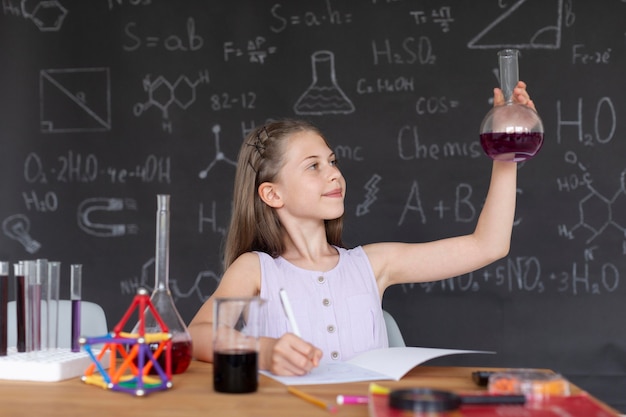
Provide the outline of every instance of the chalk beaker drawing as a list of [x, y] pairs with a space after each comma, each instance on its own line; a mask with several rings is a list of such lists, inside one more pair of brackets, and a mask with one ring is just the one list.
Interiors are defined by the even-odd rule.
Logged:
[[294, 107], [294, 112], [299, 115], [349, 114], [354, 112], [355, 108], [353, 104], [350, 100], [344, 93], [337, 83], [334, 64], [334, 54], [329, 51], [317, 51], [311, 55], [312, 71], [312, 83], [297, 101]]

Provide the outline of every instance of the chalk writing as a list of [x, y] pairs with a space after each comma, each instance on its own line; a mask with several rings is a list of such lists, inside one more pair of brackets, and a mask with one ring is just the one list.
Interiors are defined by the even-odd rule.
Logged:
[[[558, 49], [561, 45], [563, 14], [563, 0], [550, 0], [543, 3], [548, 6], [542, 9], [543, 16], [553, 13], [553, 24], [545, 26], [536, 26], [544, 21], [537, 19], [528, 20], [521, 12], [530, 9], [532, 14], [533, 2], [526, 0], [517, 0], [492, 22], [487, 25], [481, 32], [468, 42], [468, 49], [502, 49], [507, 47], [522, 49]], [[498, 31], [502, 27], [523, 27], [525, 30], [507, 31]], [[494, 32], [500, 35], [492, 37], [498, 41], [493, 41], [489, 35]], [[506, 38], [502, 39], [502, 32]]]
[[312, 73], [312, 83], [299, 98], [294, 106], [294, 113], [301, 115], [347, 114], [353, 113], [355, 108], [352, 102], [343, 91], [339, 85], [335, 74], [334, 53], [327, 51], [317, 51], [311, 55]]
[[[184, 75], [179, 76], [172, 84], [163, 76], [158, 76], [155, 80], [151, 80], [151, 75], [147, 74], [143, 80], [143, 88], [148, 94], [148, 98], [146, 102], [140, 103], [136, 103], [133, 108], [133, 113], [138, 117], [153, 106], [161, 110], [163, 119], [169, 119], [169, 107], [174, 104], [184, 110], [191, 106], [196, 100], [196, 87], [201, 84], [209, 84], [209, 74], [207, 69], [199, 72], [198, 77], [193, 81], [188, 77]], [[172, 132], [172, 127], [170, 122], [164, 122], [162, 127], [164, 131]]]
[[603, 51], [586, 51], [585, 45], [581, 44], [576, 44], [572, 46], [572, 64], [609, 64], [611, 60], [611, 53], [612, 49], [608, 48]]
[[600, 270], [590, 273], [588, 262], [581, 267], [577, 263], [573, 263], [571, 272], [564, 272], [557, 274], [550, 274], [549, 279], [557, 283], [557, 292], [575, 296], [579, 294], [589, 294], [600, 295], [614, 292], [619, 288], [620, 280], [620, 276], [619, 269], [613, 263], [605, 263], [601, 265]]
[[416, 25], [422, 25], [432, 21], [432, 23], [438, 24], [441, 28], [442, 32], [446, 33], [450, 31], [450, 26], [455, 20], [452, 16], [451, 7], [447, 6], [443, 6], [437, 9], [433, 9], [429, 11], [419, 10], [410, 11], [409, 13]]
[[203, 179], [207, 177], [212, 168], [219, 162], [224, 162], [233, 166], [236, 166], [236, 162], [226, 157], [224, 153], [220, 150], [220, 136], [219, 136], [221, 129], [220, 124], [213, 125], [212, 131], [214, 138], [215, 156], [213, 160], [209, 164], [206, 168], [199, 172], [198, 176]]
[[595, 144], [605, 144], [609, 142], [614, 138], [617, 127], [617, 119], [616, 110], [611, 97], [602, 97], [597, 103], [594, 115], [593, 133], [585, 132], [583, 128], [583, 98], [577, 99], [577, 108], [575, 118], [569, 119], [565, 119], [563, 115], [562, 105], [562, 101], [558, 100], [556, 104], [557, 116], [557, 143], [561, 144], [562, 138], [562, 128], [569, 126], [575, 127], [577, 131], [577, 136], [573, 136], [577, 141], [586, 145], [591, 146]]
[[[111, 130], [111, 100], [110, 69], [105, 67], [89, 68], [45, 69], [40, 71], [39, 95], [40, 103], [40, 124], [42, 133], [95, 132], [105, 132]], [[58, 112], [59, 107], [66, 110], [62, 112]]]
[[378, 198], [377, 193], [378, 195], [379, 189], [378, 184], [382, 178], [379, 174], [374, 174], [366, 183], [363, 187], [365, 191], [364, 201], [357, 205], [356, 214], [357, 216], [361, 216], [369, 212], [370, 207]]
[[325, 24], [336, 25], [350, 24], [352, 21], [352, 13], [343, 13], [334, 8], [331, 0], [325, 0], [325, 10], [317, 12], [313, 11], [306, 11], [302, 13], [297, 12], [285, 15], [282, 4], [278, 3], [272, 6], [270, 13], [273, 19], [269, 29], [273, 32], [278, 33], [285, 31], [288, 27], [301, 26], [315, 28]]
[[57, 164], [48, 167], [35, 151], [28, 154], [24, 162], [24, 178], [27, 183], [46, 184], [53, 181], [59, 183], [92, 183], [105, 181], [113, 184], [118, 183], [126, 183], [132, 179], [139, 180], [144, 183], [164, 183], [169, 184], [171, 180], [171, 157], [162, 157], [154, 155], [148, 155], [143, 163], [127, 168], [121, 168], [113, 166], [102, 165], [95, 154], [83, 154], [68, 150], [66, 154], [56, 157]]
[[158, 157], [154, 155], [149, 155], [143, 164], [130, 168], [120, 168], [109, 166], [106, 169], [106, 176], [112, 184], [117, 183], [123, 184], [128, 182], [133, 179], [137, 179], [144, 183], [163, 183], [168, 184], [172, 182], [171, 173], [171, 157]]
[[[473, 190], [472, 185], [465, 183], [461, 183], [456, 185], [452, 206], [445, 205], [444, 200], [441, 200], [431, 209], [436, 213], [438, 218], [442, 219], [446, 213], [454, 207], [450, 214], [452, 214], [454, 221], [461, 223], [466, 223], [473, 222], [476, 218], [478, 211], [476, 204], [471, 201]], [[418, 181], [414, 180], [412, 183], [397, 225], [400, 226], [407, 220], [407, 214], [414, 214], [419, 215], [418, 220], [424, 225], [427, 221], [427, 217], [426, 210], [420, 196], [420, 189]]]
[[362, 146], [353, 146], [353, 147], [345, 145], [335, 145], [333, 149], [339, 161], [346, 160], [350, 160], [358, 162], [364, 161], [364, 157], [362, 154], [364, 150]]
[[542, 294], [550, 291], [558, 294], [574, 296], [581, 295], [599, 295], [612, 293], [618, 290], [620, 285], [620, 275], [619, 270], [613, 263], [603, 263], [597, 271], [591, 272], [588, 262], [581, 266], [575, 262], [571, 264], [571, 271], [567, 271], [546, 274], [542, 273], [541, 262], [537, 256], [521, 257], [517, 256], [471, 273], [441, 281], [409, 284], [402, 284], [403, 291], [407, 293], [419, 289], [426, 293], [443, 292], [477, 292], [490, 287], [502, 289], [510, 293], [518, 292]]
[[28, 211], [45, 212], [53, 212], [57, 210], [59, 206], [59, 200], [56, 193], [52, 191], [49, 191], [42, 195], [38, 194], [34, 189], [29, 192], [22, 192], [22, 196], [26, 210]]
[[[187, 299], [195, 295], [197, 301], [202, 302], [206, 301], [214, 291], [219, 283], [220, 277], [214, 272], [210, 270], [199, 271], [192, 283], [186, 291], [181, 290], [178, 280], [171, 278], [169, 280], [170, 291], [174, 301], [181, 299]], [[131, 295], [135, 294], [139, 288], [144, 288], [151, 292], [154, 288], [154, 258], [144, 263], [141, 269], [140, 276], [120, 281], [120, 287], [123, 295]]]
[[138, 233], [138, 227], [136, 224], [108, 223], [101, 221], [92, 220], [92, 217], [99, 219], [107, 217], [101, 213], [117, 212], [127, 210], [137, 211], [137, 207], [136, 203], [133, 199], [113, 198], [102, 198], [89, 198], [82, 201], [79, 205], [77, 210], [78, 226], [87, 234], [92, 236], [108, 238], [125, 236], [125, 235]]
[[198, 233], [201, 234], [205, 232], [205, 228], [211, 232], [216, 233], [223, 237], [226, 235], [226, 227], [222, 224], [220, 227], [220, 223], [218, 220], [217, 212], [216, 210], [218, 202], [214, 200], [208, 205], [209, 207], [205, 209], [205, 203], [199, 203], [198, 218]]
[[[590, 237], [585, 241], [588, 245], [609, 227], [616, 228], [626, 237], [626, 213], [622, 210], [614, 210], [614, 205], [619, 204], [622, 208], [626, 202], [626, 170], [620, 174], [620, 188], [608, 197], [599, 192], [592, 184], [591, 176], [586, 171], [583, 175], [582, 184], [590, 191], [578, 202], [579, 222], [568, 228], [566, 225], [559, 225], [558, 229], [560, 235], [574, 240], [576, 230], [582, 228], [591, 233]], [[578, 186], [578, 177], [570, 177], [568, 182], [557, 178], [557, 184], [560, 191], [570, 191], [576, 189], [574, 185]], [[589, 212], [594, 214], [585, 214]]]
[[255, 92], [250, 91], [237, 94], [225, 93], [213, 94], [210, 96], [211, 110], [216, 111], [221, 111], [230, 110], [236, 107], [247, 110], [251, 110], [256, 108], [257, 96]]
[[397, 145], [398, 155], [401, 160], [411, 160], [428, 159], [439, 160], [443, 158], [465, 157], [476, 158], [484, 156], [484, 153], [478, 141], [474, 141], [470, 143], [453, 142], [449, 142], [425, 144], [420, 142], [417, 125], [406, 125], [399, 128], [397, 139]]
[[28, 217], [23, 214], [15, 214], [4, 219], [2, 223], [2, 229], [4, 234], [8, 237], [19, 242], [28, 253], [33, 254], [39, 251], [41, 244], [30, 235], [30, 221]]
[[[56, 32], [60, 30], [69, 11], [58, 0], [46, 0], [34, 2], [34, 6], [30, 8], [25, 0], [18, 1], [8, 0], [2, 0], [2, 11], [6, 15], [20, 16], [33, 22], [41, 32]], [[18, 7], [17, 3], [21, 4]]]
[[367, 79], [362, 78], [358, 80], [356, 90], [358, 94], [385, 93], [408, 92], [415, 92], [415, 85], [413, 77], [408, 77], [400, 76], [395, 79], [379, 78], [369, 83]]
[[127, 5], [130, 6], [148, 6], [152, 4], [152, 0], [107, 0], [108, 2], [109, 10], [112, 10], [116, 5], [119, 6]]
[[135, 33], [137, 22], [130, 22], [125, 25], [124, 32], [129, 42], [122, 45], [123, 50], [129, 52], [133, 52], [143, 47], [148, 48], [157, 48], [161, 47], [169, 52], [176, 51], [180, 51], [184, 52], [191, 51], [196, 51], [202, 48], [204, 44], [204, 38], [196, 33], [195, 21], [193, 17], [188, 17], [186, 25], [186, 32], [184, 36], [174, 35], [169, 35], [163, 38], [161, 36], [151, 35], [142, 36]]
[[461, 104], [458, 100], [447, 98], [449, 97], [417, 97], [415, 108], [418, 115], [422, 115], [443, 114], [448, 113], [452, 109], [456, 108]]
[[373, 64], [376, 65], [386, 64], [391, 65], [411, 65], [415, 64], [426, 65], [434, 65], [437, 61], [437, 57], [433, 52], [431, 38], [424, 36], [420, 36], [419, 38], [409, 37], [404, 38], [399, 44], [392, 45], [391, 41], [387, 37], [382, 43], [372, 40], [372, 50]]
[[227, 62], [234, 57], [248, 57], [248, 62], [253, 63], [264, 64], [269, 56], [274, 54], [278, 51], [276, 46], [266, 46], [266, 38], [262, 36], [257, 36], [252, 40], [248, 40], [245, 47], [235, 46], [235, 42], [231, 41], [225, 42], [223, 46], [224, 56], [224, 61]]

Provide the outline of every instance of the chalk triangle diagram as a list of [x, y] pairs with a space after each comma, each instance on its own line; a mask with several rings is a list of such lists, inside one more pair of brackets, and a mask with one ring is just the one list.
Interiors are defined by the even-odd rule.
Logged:
[[506, 9], [494, 20], [490, 23], [467, 44], [469, 49], [498, 49], [507, 48], [530, 49], [560, 49], [562, 28], [563, 0], [518, 0]]
[[111, 130], [110, 101], [110, 77], [108, 68], [79, 68], [77, 69], [48, 69], [40, 71], [40, 128], [43, 133], [83, 132], [102, 132]]

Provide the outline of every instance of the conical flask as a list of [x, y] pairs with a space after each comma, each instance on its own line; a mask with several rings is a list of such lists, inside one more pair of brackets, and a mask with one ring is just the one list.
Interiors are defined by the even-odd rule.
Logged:
[[504, 95], [505, 104], [493, 107], [484, 118], [480, 127], [480, 141], [484, 151], [491, 159], [498, 160], [519, 162], [533, 158], [542, 147], [544, 136], [543, 124], [537, 112], [528, 106], [513, 102], [513, 91], [519, 80], [518, 56], [520, 51], [513, 49], [506, 49], [498, 52], [500, 75], [500, 86]]
[[[191, 362], [192, 350], [192, 339], [185, 324], [176, 308], [169, 286], [169, 265], [170, 211], [170, 195], [157, 195], [156, 227], [155, 279], [155, 285], [150, 300], [163, 321], [168, 327], [169, 331], [172, 335], [172, 350], [171, 354], [172, 362], [172, 374], [184, 373]], [[162, 333], [161, 327], [151, 312], [148, 308], [145, 313], [145, 333]], [[160, 355], [159, 360], [160, 365], [165, 366], [164, 355]], [[138, 324], [132, 332], [138, 332]]]

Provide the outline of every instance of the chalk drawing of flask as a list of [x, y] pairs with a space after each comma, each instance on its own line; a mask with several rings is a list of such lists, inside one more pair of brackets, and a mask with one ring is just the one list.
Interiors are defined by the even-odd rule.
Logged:
[[294, 107], [294, 113], [301, 115], [347, 114], [353, 113], [355, 109], [353, 104], [340, 88], [336, 79], [334, 63], [334, 54], [329, 51], [317, 51], [311, 55], [312, 71], [312, 83], [297, 101]]

